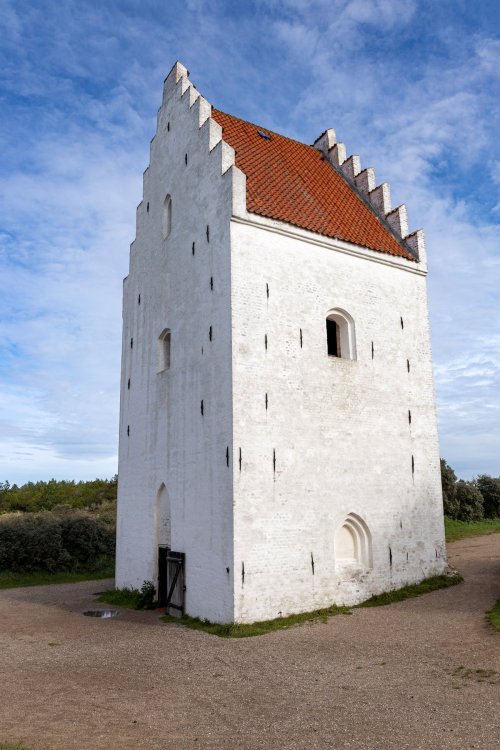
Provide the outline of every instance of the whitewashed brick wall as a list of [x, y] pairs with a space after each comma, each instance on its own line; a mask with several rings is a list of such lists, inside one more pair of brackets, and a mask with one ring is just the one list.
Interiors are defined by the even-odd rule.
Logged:
[[[186, 552], [186, 605], [188, 613], [226, 622], [233, 619], [232, 473], [226, 462], [226, 449], [232, 446], [230, 274], [230, 219], [232, 207], [232, 169], [222, 174], [223, 148], [210, 142], [215, 129], [208, 120], [199, 128], [203, 102], [193, 102], [193, 90], [184, 86], [184, 76], [175, 84], [176, 69], [166, 82], [164, 103], [159, 112], [157, 132], [152, 142], [150, 165], [144, 176], [144, 197], [137, 211], [137, 237], [131, 248], [130, 272], [125, 284], [120, 436], [117, 554], [117, 586], [140, 587], [145, 579], [156, 581], [158, 546], [166, 521], [156, 509], [157, 492], [164, 482], [170, 506], [170, 543], [173, 550]], [[165, 327], [171, 330], [171, 369], [157, 374], [157, 339]], [[162, 239], [162, 209], [166, 194], [172, 195], [171, 236]]]
[[[252, 621], [326, 606], [332, 602], [353, 604], [376, 593], [443, 572], [446, 566], [437, 437], [426, 297], [426, 282], [417, 264], [365, 250], [360, 257], [334, 249], [343, 245], [327, 240], [311, 245], [304, 231], [270, 232], [270, 222], [252, 220], [252, 224], [232, 222], [232, 292], [234, 452], [242, 451], [242, 465], [235, 467], [235, 571], [245, 570], [245, 578], [235, 576], [235, 616], [238, 621]], [[335, 566], [334, 531], [350, 512], [363, 517], [373, 538], [373, 570], [357, 579], [342, 580]], [[338, 307], [347, 311], [355, 320], [357, 361], [328, 357], [325, 320], [328, 310]]]

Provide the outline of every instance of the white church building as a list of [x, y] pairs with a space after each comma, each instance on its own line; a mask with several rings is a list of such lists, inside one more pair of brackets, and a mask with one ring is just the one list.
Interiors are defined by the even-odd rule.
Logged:
[[378, 593], [442, 573], [447, 568], [426, 288], [426, 256], [422, 230], [409, 234], [405, 206], [392, 208], [388, 183], [376, 185], [373, 168], [361, 169], [359, 156], [349, 156], [331, 128], [309, 146], [215, 109], [194, 87], [183, 64], [176, 63], [167, 77], [137, 214], [136, 238], [130, 248], [130, 270], [124, 285], [116, 586], [140, 587], [145, 580], [153, 581], [168, 609], [217, 622], [252, 622], [339, 604], [354, 604]]

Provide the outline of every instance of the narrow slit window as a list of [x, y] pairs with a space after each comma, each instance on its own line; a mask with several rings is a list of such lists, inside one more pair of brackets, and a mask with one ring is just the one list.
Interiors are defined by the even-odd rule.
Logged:
[[171, 345], [171, 333], [170, 329], [164, 329], [158, 338], [157, 359], [157, 372], [159, 373], [169, 369], [170, 367]]
[[172, 202], [171, 197], [168, 193], [165, 198], [163, 206], [162, 221], [162, 230], [163, 238], [165, 239], [169, 236], [171, 232], [172, 218]]

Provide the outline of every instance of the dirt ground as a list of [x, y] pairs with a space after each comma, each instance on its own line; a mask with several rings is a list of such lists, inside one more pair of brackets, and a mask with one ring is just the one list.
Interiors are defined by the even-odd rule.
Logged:
[[484, 614], [500, 596], [500, 534], [460, 541], [449, 545], [449, 560], [465, 575], [465, 584], [386, 607], [355, 610], [352, 615], [333, 617], [327, 624], [317, 623], [249, 639], [229, 640], [158, 622], [158, 614], [123, 611], [113, 621], [84, 617], [82, 611], [93, 604], [93, 593], [106, 587], [101, 581], [0, 591], [0, 741], [22, 742], [33, 750], [114, 749], [236, 750], [285, 749], [421, 750], [479, 748], [489, 750], [500, 747], [500, 635], [487, 624]]

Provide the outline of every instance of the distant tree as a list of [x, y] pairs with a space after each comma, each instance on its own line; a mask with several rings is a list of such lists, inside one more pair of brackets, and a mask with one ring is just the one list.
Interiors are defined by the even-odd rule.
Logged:
[[484, 474], [477, 477], [476, 484], [483, 497], [484, 503], [484, 516], [487, 518], [493, 518], [500, 517], [500, 477], [494, 477]]
[[445, 459], [441, 459], [441, 475], [443, 499], [443, 504], [444, 514], [449, 517], [455, 519], [459, 518], [459, 503], [457, 499], [456, 485], [457, 479], [455, 472], [447, 463]]
[[0, 482], [0, 511], [5, 509], [8, 505], [8, 496], [10, 488], [10, 484], [7, 480], [4, 482]]
[[457, 519], [464, 521], [472, 521], [481, 520], [484, 515], [483, 497], [480, 491], [474, 482], [468, 482], [460, 479], [456, 484], [456, 500], [458, 501], [459, 509]]

